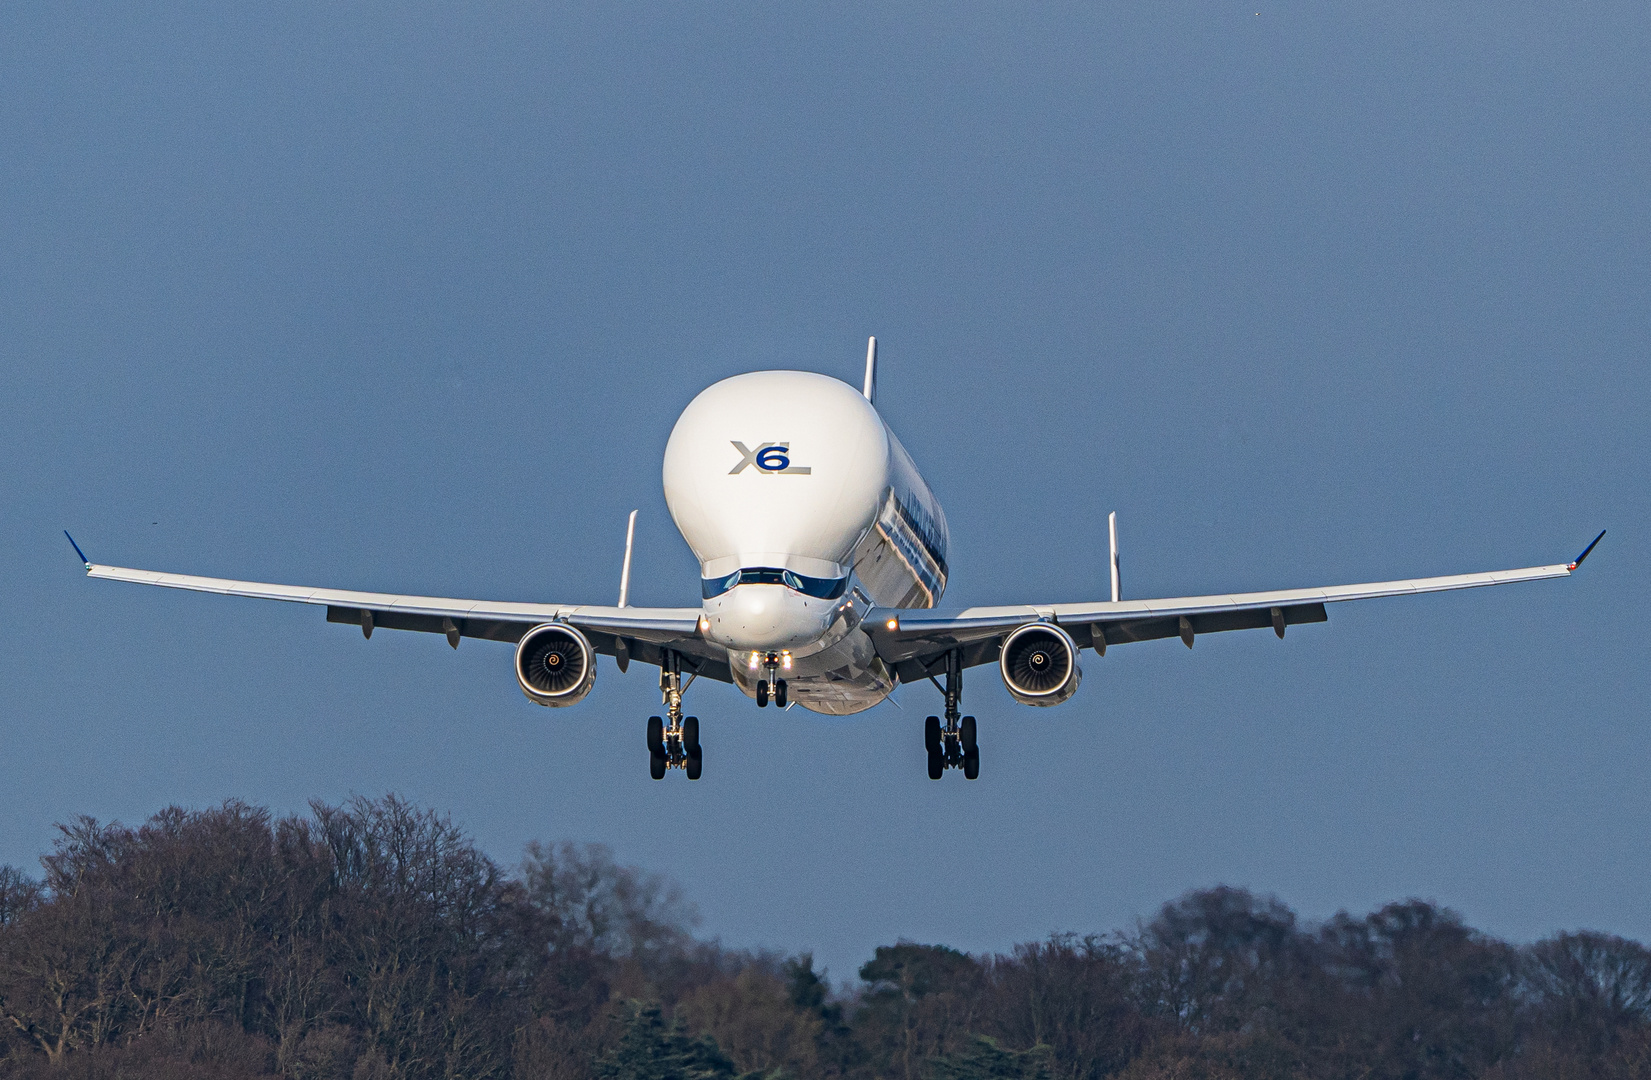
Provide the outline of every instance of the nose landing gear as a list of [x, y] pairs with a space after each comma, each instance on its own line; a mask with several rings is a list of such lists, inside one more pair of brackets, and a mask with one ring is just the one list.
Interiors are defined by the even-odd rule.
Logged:
[[653, 716], [648, 719], [647, 740], [650, 757], [650, 776], [656, 780], [662, 779], [668, 769], [682, 769], [690, 780], [698, 780], [702, 773], [703, 757], [699, 739], [699, 720], [692, 716], [684, 717], [682, 713], [682, 696], [685, 689], [681, 680], [679, 655], [667, 650], [662, 658], [661, 673], [661, 690], [668, 717]]
[[928, 716], [925, 722], [925, 745], [927, 752], [928, 776], [933, 780], [939, 780], [947, 768], [961, 768], [967, 780], [977, 779], [979, 774], [979, 756], [976, 719], [972, 716], [960, 716], [959, 706], [962, 692], [962, 669], [960, 652], [953, 650], [947, 653], [945, 683], [941, 688], [945, 702], [945, 722], [943, 727], [940, 717]]

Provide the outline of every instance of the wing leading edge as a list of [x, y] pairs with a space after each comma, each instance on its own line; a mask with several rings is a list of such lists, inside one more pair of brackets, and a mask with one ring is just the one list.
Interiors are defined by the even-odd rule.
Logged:
[[585, 632], [599, 653], [658, 664], [660, 650], [665, 647], [687, 655], [686, 669], [720, 681], [730, 681], [725, 655], [698, 637], [699, 608], [644, 608], [486, 601], [316, 588], [168, 573], [87, 563], [87, 575], [95, 578], [224, 595], [292, 602], [327, 607], [327, 621], [361, 626], [367, 636], [378, 627], [445, 634], [455, 648], [461, 636], [514, 643], [532, 627], [549, 622], [565, 622]]
[[953, 649], [962, 649], [964, 666], [995, 662], [1003, 636], [1023, 624], [1041, 621], [1059, 624], [1079, 646], [1104, 651], [1107, 645], [1179, 636], [1190, 647], [1197, 634], [1234, 630], [1271, 627], [1281, 638], [1288, 625], [1327, 621], [1326, 603], [1439, 592], [1570, 576], [1599, 542], [1599, 536], [1574, 562], [1500, 571], [1304, 589], [1142, 600], [969, 608], [950, 612], [876, 609], [866, 619], [879, 655], [907, 682], [929, 677], [935, 661]]
[[[879, 654], [907, 683], [931, 676], [935, 662], [956, 649], [967, 667], [996, 661], [1002, 639], [1018, 626], [1041, 621], [1059, 624], [1078, 646], [1104, 652], [1107, 645], [1180, 636], [1190, 649], [1197, 634], [1270, 627], [1282, 638], [1288, 625], [1327, 621], [1327, 603], [1437, 592], [1567, 577], [1581, 565], [1604, 535], [1603, 530], [1573, 562], [1501, 571], [1302, 589], [1146, 600], [979, 607], [956, 610], [873, 609], [864, 621]], [[461, 636], [515, 643], [532, 627], [548, 622], [565, 622], [585, 632], [598, 652], [617, 657], [623, 666], [632, 658], [657, 666], [666, 647], [682, 656], [686, 669], [719, 681], [732, 681], [724, 652], [699, 637], [699, 608], [641, 608], [467, 600], [297, 586], [168, 573], [90, 563], [75, 545], [90, 577], [192, 591], [326, 606], [326, 621], [360, 626], [368, 637], [376, 627], [445, 634], [455, 649]]]

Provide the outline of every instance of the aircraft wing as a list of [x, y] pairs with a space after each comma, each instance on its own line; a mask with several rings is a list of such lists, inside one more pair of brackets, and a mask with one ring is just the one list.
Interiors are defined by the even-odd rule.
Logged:
[[1574, 562], [1500, 571], [1315, 588], [1177, 598], [1038, 605], [983, 607], [954, 610], [873, 609], [865, 620], [880, 656], [908, 683], [943, 670], [945, 653], [961, 648], [964, 667], [997, 661], [1002, 639], [1019, 625], [1041, 621], [1059, 624], [1079, 647], [1092, 647], [1103, 654], [1107, 645], [1180, 636], [1189, 649], [1198, 634], [1269, 626], [1282, 638], [1288, 625], [1327, 621], [1327, 603], [1447, 591], [1570, 576], [1598, 542], [1599, 536]]
[[108, 566], [85, 561], [88, 577], [233, 596], [286, 601], [326, 607], [326, 621], [361, 626], [367, 636], [379, 627], [444, 634], [455, 649], [461, 636], [514, 643], [534, 626], [553, 621], [567, 622], [584, 632], [598, 652], [619, 657], [622, 667], [632, 658], [657, 665], [662, 647], [684, 654], [684, 669], [721, 681], [730, 681], [725, 652], [701, 640], [698, 632], [699, 608], [638, 608], [471, 600], [330, 589], [244, 581]]

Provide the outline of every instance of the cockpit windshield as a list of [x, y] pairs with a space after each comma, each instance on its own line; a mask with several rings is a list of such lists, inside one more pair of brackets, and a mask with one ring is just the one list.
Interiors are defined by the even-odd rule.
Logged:
[[820, 578], [801, 575], [789, 570], [759, 567], [742, 569], [728, 576], [717, 578], [702, 578], [702, 594], [705, 599], [714, 598], [741, 584], [774, 584], [783, 585], [805, 595], [821, 599], [833, 600], [842, 596], [847, 588], [848, 578]]

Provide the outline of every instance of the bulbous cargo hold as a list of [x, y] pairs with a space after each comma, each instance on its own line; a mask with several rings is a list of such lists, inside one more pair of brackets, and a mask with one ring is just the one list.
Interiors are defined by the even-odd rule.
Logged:
[[1000, 671], [1009, 694], [1019, 703], [1036, 706], [1049, 706], [1063, 703], [1073, 696], [1081, 681], [1077, 646], [1064, 630], [1052, 623], [1031, 623], [1018, 628], [1005, 639], [999, 658]]
[[907, 453], [860, 391], [834, 378], [803, 371], [761, 371], [724, 379], [698, 394], [679, 417], [667, 444], [663, 469], [664, 493], [674, 522], [699, 561], [708, 599], [742, 571], [791, 572], [804, 582], [845, 582], [851, 572], [872, 602], [885, 607], [933, 607], [946, 584], [947, 527], [944, 514]]
[[858, 625], [871, 607], [928, 608], [938, 603], [947, 581], [947, 529], [943, 512], [907, 454], [862, 391], [836, 379], [805, 371], [762, 371], [726, 378], [698, 394], [683, 411], [668, 440], [663, 467], [663, 490], [674, 521], [700, 563], [703, 605], [698, 631], [703, 640], [727, 650], [733, 681], [761, 704], [781, 687], [790, 704], [833, 716], [860, 712], [885, 699], [897, 680]]
[[531, 630], [520, 639], [516, 650], [515, 665], [519, 686], [530, 701], [543, 706], [558, 707], [576, 704], [589, 693], [594, 683], [596, 654], [589, 641], [577, 628], [563, 624], [544, 624]]

